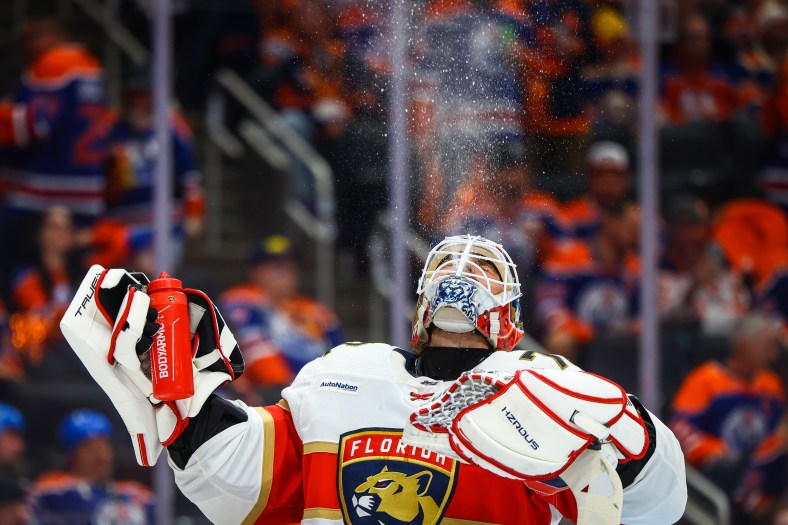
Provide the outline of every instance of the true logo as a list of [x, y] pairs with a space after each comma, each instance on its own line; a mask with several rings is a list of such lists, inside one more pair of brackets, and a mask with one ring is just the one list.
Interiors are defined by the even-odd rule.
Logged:
[[434, 452], [405, 444], [402, 440], [402, 430], [376, 429], [364, 429], [341, 436], [338, 459], [339, 483], [342, 511], [345, 523], [352, 525], [400, 525], [406, 523], [418, 525], [434, 525], [440, 520], [452, 496], [456, 481], [457, 465], [453, 459]]
[[90, 286], [88, 293], [84, 296], [79, 307], [74, 315], [75, 316], [81, 316], [86, 306], [94, 296], [96, 287], [100, 274], [96, 274], [93, 279]]

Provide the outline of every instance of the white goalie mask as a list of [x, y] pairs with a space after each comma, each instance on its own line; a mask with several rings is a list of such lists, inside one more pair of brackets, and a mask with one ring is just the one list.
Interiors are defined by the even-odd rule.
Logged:
[[433, 325], [447, 332], [464, 333], [476, 330], [486, 337], [494, 349], [511, 350], [523, 336], [519, 302], [521, 292], [515, 266], [505, 249], [499, 244], [479, 236], [462, 235], [448, 237], [435, 246], [428, 255], [418, 286], [419, 299], [413, 325], [413, 344], [424, 343], [429, 339], [428, 329]]

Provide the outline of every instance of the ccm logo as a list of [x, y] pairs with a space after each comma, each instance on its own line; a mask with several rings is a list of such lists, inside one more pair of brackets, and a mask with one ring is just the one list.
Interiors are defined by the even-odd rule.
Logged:
[[528, 431], [524, 427], [519, 421], [513, 413], [508, 410], [508, 407], [503, 407], [501, 411], [506, 415], [506, 419], [510, 422], [517, 432], [524, 438], [525, 442], [529, 444], [533, 450], [537, 450], [540, 446], [534, 439], [530, 437]]
[[74, 316], [81, 316], [86, 306], [93, 297], [95, 293], [96, 284], [97, 284], [100, 274], [96, 274], [93, 279], [89, 291], [82, 300], [81, 303]]

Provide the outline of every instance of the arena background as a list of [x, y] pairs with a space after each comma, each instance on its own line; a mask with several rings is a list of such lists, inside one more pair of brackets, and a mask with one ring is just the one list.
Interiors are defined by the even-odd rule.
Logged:
[[[526, 292], [522, 300], [529, 350], [556, 350], [555, 333], [573, 333], [569, 355], [587, 369], [613, 378], [668, 421], [673, 397], [688, 372], [708, 359], [726, 359], [735, 319], [755, 311], [778, 317], [787, 315], [788, 207], [788, 120], [784, 57], [788, 46], [788, 10], [782, 1], [665, 0], [660, 2], [627, 0], [467, 2], [450, 0], [147, 0], [9, 0], [0, 7], [0, 92], [11, 101], [28, 64], [22, 50], [27, 20], [54, 11], [71, 41], [84, 44], [101, 63], [108, 110], [122, 108], [130, 91], [150, 91], [153, 165], [148, 236], [135, 245], [135, 226], [106, 212], [113, 229], [87, 231], [80, 259], [170, 272], [215, 298], [246, 279], [251, 255], [270, 256], [277, 238], [291, 244], [300, 269], [299, 289], [336, 313], [346, 340], [383, 341], [408, 348], [419, 265], [436, 238], [469, 230], [514, 243]], [[59, 421], [75, 408], [95, 408], [111, 419], [117, 459], [115, 478], [140, 480], [154, 490], [158, 523], [205, 523], [197, 510], [176, 491], [168, 466], [144, 469], [136, 465], [123, 424], [56, 331], [57, 297], [27, 307], [16, 292], [23, 245], [5, 243], [3, 353], [0, 400], [20, 409], [25, 418], [24, 480], [69, 465], [57, 437]], [[569, 303], [558, 305], [550, 290], [590, 271], [578, 263], [596, 264], [595, 239], [607, 219], [596, 216], [595, 230], [581, 234], [578, 203], [588, 196], [592, 160], [625, 172], [630, 190], [603, 215], [639, 230], [614, 265], [596, 277], [626, 283], [628, 305], [593, 315], [622, 315], [622, 325], [591, 322]], [[716, 481], [690, 468], [690, 502], [683, 523], [744, 523]], [[675, 268], [667, 256], [686, 247], [670, 228], [703, 224], [699, 238], [715, 267]], [[178, 111], [201, 177], [194, 187], [180, 186], [171, 118]], [[662, 304], [682, 273], [697, 277], [692, 286], [723, 291], [671, 310]], [[226, 395], [276, 403], [281, 386], [260, 382]], [[6, 208], [15, 203], [14, 156], [3, 150]], [[189, 200], [185, 192], [195, 190], [193, 215], [171, 213]], [[785, 344], [772, 366], [785, 385]], [[482, 16], [495, 31], [464, 34]], [[508, 198], [514, 193], [545, 196], [538, 204]], [[765, 506], [752, 523], [776, 523]], [[516, 169], [519, 180], [499, 176], [498, 169]], [[638, 218], [626, 223], [626, 204], [636, 207]], [[19, 226], [4, 214], [4, 232]], [[40, 249], [35, 232], [27, 239], [32, 250]], [[605, 289], [594, 300], [606, 303]], [[107, 159], [107, 181], [114, 174]]]

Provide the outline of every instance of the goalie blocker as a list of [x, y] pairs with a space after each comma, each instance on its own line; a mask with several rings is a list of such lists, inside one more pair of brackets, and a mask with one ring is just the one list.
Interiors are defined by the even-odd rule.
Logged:
[[[182, 290], [187, 295], [192, 356], [191, 370], [194, 380], [194, 396], [176, 401], [162, 401], [155, 398], [150, 377], [150, 348], [159, 326], [155, 323], [158, 313], [150, 307], [150, 299], [145, 292], [149, 281], [145, 275], [117, 269], [107, 270], [95, 264], [88, 272], [60, 323], [65, 338], [96, 382], [107, 394], [123, 420], [130, 436], [139, 465], [150, 466], [155, 464], [164, 446], [169, 446], [186, 430], [192, 417], [200, 413], [204, 405], [214, 403], [212, 393], [221, 384], [234, 380], [242, 374], [244, 365], [240, 349], [218, 310], [204, 293], [191, 289]], [[245, 419], [245, 414], [224, 410], [216, 417], [206, 416], [200, 425], [210, 425], [214, 432]]]

